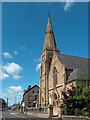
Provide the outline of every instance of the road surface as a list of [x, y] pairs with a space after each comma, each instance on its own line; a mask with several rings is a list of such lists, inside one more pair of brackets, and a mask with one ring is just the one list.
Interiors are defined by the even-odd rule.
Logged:
[[[19, 118], [18, 120], [20, 119], [20, 120], [25, 118], [25, 120], [30, 120], [30, 119], [26, 119], [26, 118], [38, 118], [34, 116], [31, 116], [31, 115], [25, 115], [19, 112], [19, 111], [4, 111], [2, 112], [2, 116], [0, 112], [0, 120], [11, 120], [13, 118], [14, 119], [14, 118]], [[22, 118], [20, 119], [20, 118]], [[2, 119], [1, 119], [2, 118]], [[17, 119], [16, 120], [17, 120]]]

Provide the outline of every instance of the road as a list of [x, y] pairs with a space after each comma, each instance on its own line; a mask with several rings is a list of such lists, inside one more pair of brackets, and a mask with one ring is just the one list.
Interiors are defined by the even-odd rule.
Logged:
[[29, 120], [31, 119], [27, 119], [25, 118], [37, 118], [37, 117], [29, 115], [25, 115], [21, 113], [18, 111], [3, 111], [1, 116], [1, 112], [0, 115], [0, 120], [1, 120], [2, 117], [2, 120], [9, 120], [13, 118], [19, 118], [21, 120], [22, 118], [25, 119], [24, 118], [26, 119], [25, 120]]

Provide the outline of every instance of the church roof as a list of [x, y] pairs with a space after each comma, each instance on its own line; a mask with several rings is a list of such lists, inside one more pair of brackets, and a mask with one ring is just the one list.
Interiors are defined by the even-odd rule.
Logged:
[[53, 29], [50, 17], [50, 15], [49, 13], [48, 19], [46, 31], [45, 38], [44, 46], [43, 51], [47, 49], [53, 50], [57, 50], [56, 41], [55, 41]]
[[72, 69], [72, 70], [76, 68], [80, 69], [81, 71], [87, 73], [88, 71], [88, 63], [90, 59], [81, 57], [73, 56], [62, 54], [60, 54], [60, 59], [67, 69]]
[[74, 71], [70, 74], [70, 75], [68, 79], [68, 83], [69, 82], [73, 80], [79, 79], [81, 76], [81, 74], [89, 75], [88, 71], [89, 73], [89, 70], [88, 70], [90, 58], [85, 58], [81, 57], [73, 56], [68, 55], [60, 54], [60, 59], [61, 61], [64, 65], [66, 69], [70, 69]]
[[73, 80], [77, 80], [81, 78], [82, 72], [78, 69], [74, 69], [72, 73], [70, 75], [67, 81], [66, 80], [67, 83], [72, 81]]

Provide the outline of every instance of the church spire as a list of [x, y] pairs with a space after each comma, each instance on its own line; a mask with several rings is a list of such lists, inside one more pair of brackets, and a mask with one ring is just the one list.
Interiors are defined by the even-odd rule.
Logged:
[[46, 33], [48, 33], [52, 32], [53, 34], [53, 30], [51, 22], [50, 13], [49, 11], [48, 16], [48, 21], [47, 26]]
[[57, 48], [54, 36], [53, 28], [51, 23], [50, 12], [48, 15], [48, 19], [46, 31], [45, 37], [44, 48], [43, 50], [49, 49], [52, 50], [57, 50]]

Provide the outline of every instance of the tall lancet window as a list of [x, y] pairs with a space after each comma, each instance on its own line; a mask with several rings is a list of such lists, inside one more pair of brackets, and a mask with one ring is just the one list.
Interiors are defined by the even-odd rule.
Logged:
[[58, 82], [58, 73], [56, 67], [54, 67], [53, 72], [53, 86], [56, 86]]

